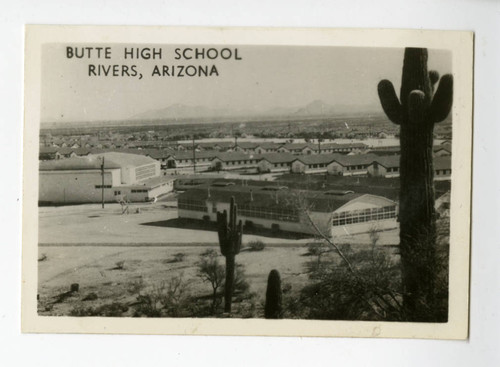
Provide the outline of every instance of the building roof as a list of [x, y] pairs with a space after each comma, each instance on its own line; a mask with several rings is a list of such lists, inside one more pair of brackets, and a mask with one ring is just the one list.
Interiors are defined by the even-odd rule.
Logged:
[[155, 176], [157, 177], [152, 177], [140, 182], [134, 184], [124, 185], [119, 186], [121, 187], [134, 188], [151, 189], [162, 185], [166, 183], [170, 183], [174, 181], [175, 181], [175, 177], [165, 176]]
[[374, 147], [370, 148], [370, 151], [382, 151], [395, 152], [399, 152], [401, 149], [400, 145], [397, 145], [393, 146], [384, 146]]
[[451, 170], [451, 156], [442, 156], [438, 157], [435, 157], [433, 163], [434, 170]]
[[446, 145], [442, 145], [434, 146], [433, 148], [433, 152], [437, 152], [443, 150], [444, 150], [450, 153], [452, 152], [450, 144], [444, 144]]
[[312, 155], [295, 156], [297, 160], [307, 165], [314, 164], [327, 164], [335, 160], [340, 157], [342, 156], [338, 154], [310, 154]]
[[380, 156], [373, 160], [373, 163], [376, 162], [386, 168], [396, 168], [400, 166], [400, 156], [398, 155], [392, 155], [388, 156]]
[[71, 150], [77, 155], [81, 156], [82, 155], [87, 155], [91, 153], [91, 150], [87, 148], [75, 148]]
[[261, 145], [255, 142], [239, 141], [241, 142], [237, 142], [236, 146], [245, 149], [254, 149], [258, 146]]
[[334, 194], [321, 191], [299, 190], [294, 190], [283, 188], [276, 190], [269, 190], [268, 187], [232, 185], [224, 187], [217, 187], [206, 185], [201, 185], [180, 194], [178, 199], [229, 203], [233, 196], [237, 205], [250, 205], [262, 208], [279, 208], [301, 210], [307, 210], [319, 212], [332, 212], [343, 206], [348, 202], [365, 195], [351, 192]]
[[257, 145], [264, 149], [277, 149], [284, 144], [272, 142], [262, 142]]
[[345, 167], [349, 166], [362, 165], [368, 165], [379, 158], [379, 156], [372, 154], [359, 154], [355, 155], [343, 155], [339, 156], [334, 160], [338, 163]]
[[[354, 148], [358, 148], [363, 149], [368, 147], [366, 144], [362, 143], [347, 143], [343, 144], [335, 143], [322, 143], [321, 142], [320, 149], [335, 149]], [[317, 149], [318, 145], [316, 145]]]
[[288, 163], [293, 161], [298, 158], [296, 157], [298, 156], [288, 153], [266, 153], [262, 154], [262, 160], [266, 160], [270, 163]]
[[101, 170], [102, 158], [104, 156], [104, 169], [112, 169], [128, 167], [136, 167], [157, 162], [151, 158], [135, 154], [108, 152], [107, 153], [93, 154], [83, 157], [78, 157], [49, 161], [40, 162], [39, 171], [52, 171], [75, 170]]
[[39, 149], [39, 154], [55, 154], [60, 148], [55, 147], [51, 147], [41, 146]]
[[282, 147], [288, 150], [302, 150], [306, 148], [309, 148], [314, 149], [315, 145], [316, 144], [306, 143], [286, 143], [288, 144], [284, 144]]
[[193, 152], [192, 150], [190, 151], [170, 151], [168, 155], [169, 156], [171, 156], [177, 160], [180, 160], [193, 159], [193, 157], [196, 157], [196, 159], [208, 158], [210, 159], [216, 157], [217, 154], [218, 156], [218, 151], [196, 151], [193, 156]]

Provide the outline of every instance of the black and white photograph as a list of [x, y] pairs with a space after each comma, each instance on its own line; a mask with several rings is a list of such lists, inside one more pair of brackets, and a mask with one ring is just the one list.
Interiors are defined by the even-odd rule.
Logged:
[[[306, 32], [305, 41], [286, 42], [286, 31], [208, 31], [204, 38], [167, 36], [183, 32], [166, 28], [149, 37], [114, 38], [112, 32], [96, 27], [69, 28], [55, 36], [57, 27], [28, 27], [27, 55], [32, 74], [26, 81], [27, 99], [37, 102], [26, 106], [29, 149], [24, 158], [33, 162], [28, 182], [31, 226], [24, 229], [25, 272], [29, 266], [29, 290], [23, 293], [29, 330], [58, 331], [37, 325], [70, 321], [69, 331], [100, 332], [98, 326], [87, 330], [82, 325], [108, 319], [117, 324], [133, 320], [135, 326], [154, 318], [157, 333], [177, 333], [160, 322], [210, 322], [201, 334], [316, 335], [360, 336], [408, 336], [459, 339], [467, 338], [472, 119], [472, 34], [465, 32], [398, 35], [392, 45], [383, 33], [346, 32], [346, 37]], [[233, 329], [216, 329], [228, 321]], [[125, 326], [125, 332], [144, 332]], [[318, 35], [319, 43], [307, 42]]]

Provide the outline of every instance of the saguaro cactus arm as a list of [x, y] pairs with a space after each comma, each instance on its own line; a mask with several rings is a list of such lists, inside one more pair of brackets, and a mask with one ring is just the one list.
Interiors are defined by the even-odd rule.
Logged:
[[388, 80], [382, 80], [378, 85], [378, 92], [382, 107], [384, 111], [390, 120], [394, 123], [400, 125], [402, 118], [402, 107], [396, 94], [393, 84]]
[[429, 119], [433, 122], [440, 122], [446, 118], [450, 112], [452, 106], [453, 98], [453, 76], [449, 74], [445, 74], [441, 79], [437, 90], [435, 94], [431, 104], [429, 113], [430, 113]]
[[224, 210], [223, 212], [217, 212], [217, 213], [218, 235], [221, 253], [225, 256], [227, 255], [226, 251], [227, 251], [228, 236], [227, 215], [227, 211]]

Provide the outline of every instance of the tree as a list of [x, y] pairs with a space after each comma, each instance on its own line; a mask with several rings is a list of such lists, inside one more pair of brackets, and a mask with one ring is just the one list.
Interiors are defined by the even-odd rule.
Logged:
[[219, 264], [218, 257], [217, 253], [213, 250], [211, 250], [202, 255], [200, 261], [198, 265], [198, 275], [205, 281], [209, 282], [212, 287], [212, 301], [211, 310], [212, 314], [215, 314], [219, 303], [219, 299], [218, 290], [223, 287], [226, 273], [223, 265]]
[[[400, 97], [399, 100], [391, 82], [383, 79], [378, 85], [378, 92], [383, 109], [390, 120], [400, 126], [400, 143], [401, 147], [400, 170], [400, 207], [399, 211], [400, 231], [400, 245], [402, 268], [404, 306], [410, 321], [428, 321], [425, 316], [433, 306], [434, 300], [436, 273], [436, 216], [434, 206], [433, 157], [432, 153], [434, 124], [444, 120], [450, 112], [453, 99], [453, 76], [448, 74], [439, 79], [439, 74], [434, 71], [428, 72], [427, 66], [428, 52], [423, 48], [406, 48], [404, 56]], [[434, 94], [434, 88], [439, 80], [439, 86]]]

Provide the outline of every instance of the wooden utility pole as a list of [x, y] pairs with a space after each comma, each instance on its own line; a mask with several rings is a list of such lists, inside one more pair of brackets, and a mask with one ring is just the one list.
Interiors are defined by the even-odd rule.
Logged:
[[102, 207], [104, 210], [104, 164], [105, 160], [104, 156], [102, 156], [101, 171], [102, 180], [101, 183], [101, 190], [102, 196], [101, 194]]

